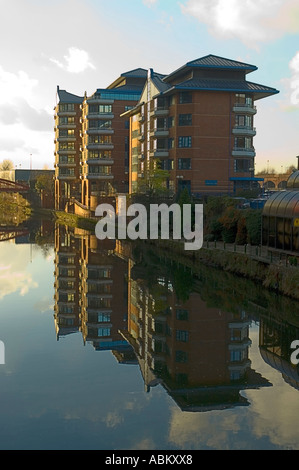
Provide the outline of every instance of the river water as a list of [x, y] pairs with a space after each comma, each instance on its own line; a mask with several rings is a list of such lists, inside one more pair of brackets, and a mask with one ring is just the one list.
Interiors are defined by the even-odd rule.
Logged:
[[299, 432], [297, 418], [299, 407], [299, 384], [298, 367], [291, 362], [291, 342], [299, 337], [299, 303], [261, 289], [253, 283], [204, 266], [186, 266], [148, 246], [109, 241], [101, 242], [85, 231], [44, 222], [36, 232], [0, 243], [0, 338], [6, 350], [0, 366], [0, 449], [180, 450], [299, 449]]

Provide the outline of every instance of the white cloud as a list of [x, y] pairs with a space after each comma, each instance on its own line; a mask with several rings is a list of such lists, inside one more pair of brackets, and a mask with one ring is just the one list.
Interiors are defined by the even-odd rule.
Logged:
[[288, 32], [292, 33], [299, 31], [299, 8], [297, 0], [193, 0], [189, 0], [181, 6], [183, 13], [195, 17], [199, 22], [207, 25], [211, 33], [219, 37], [239, 39], [249, 47], [257, 47], [260, 42], [265, 42], [270, 41]]
[[34, 90], [38, 84], [38, 80], [29, 77], [27, 73], [21, 70], [16, 73], [12, 73], [8, 71], [4, 70], [2, 66], [0, 66], [0, 103], [4, 103], [11, 99], [15, 97], [25, 97], [31, 98]]
[[155, 5], [155, 3], [156, 5], [158, 0], [143, 0], [144, 5], [145, 5], [150, 8], [151, 7]]
[[282, 89], [284, 90], [282, 98], [280, 101], [281, 109], [284, 111], [289, 111], [291, 112], [299, 110], [299, 52], [298, 50], [294, 57], [289, 61], [290, 76], [285, 78], [285, 77], [280, 80]]
[[58, 60], [54, 58], [50, 58], [50, 61], [57, 65], [59, 67], [71, 73], [79, 73], [84, 72], [87, 68], [95, 69], [96, 67], [92, 64], [90, 60], [89, 55], [85, 50], [79, 49], [75, 47], [70, 47], [68, 50], [68, 54], [64, 56], [64, 64]]

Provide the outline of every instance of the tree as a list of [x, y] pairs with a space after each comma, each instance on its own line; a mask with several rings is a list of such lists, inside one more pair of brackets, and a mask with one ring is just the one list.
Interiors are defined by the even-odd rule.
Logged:
[[53, 179], [51, 173], [49, 176], [45, 174], [42, 174], [38, 176], [36, 180], [35, 187], [36, 190], [39, 191], [43, 190], [49, 193], [53, 193], [54, 191], [54, 184]]
[[14, 169], [14, 165], [12, 161], [8, 159], [4, 159], [0, 165], [0, 171], [10, 171]]

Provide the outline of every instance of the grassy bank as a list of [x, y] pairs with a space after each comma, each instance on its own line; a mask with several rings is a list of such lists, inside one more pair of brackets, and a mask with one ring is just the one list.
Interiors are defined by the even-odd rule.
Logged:
[[68, 226], [81, 228], [87, 230], [94, 230], [96, 224], [95, 220], [82, 217], [78, 216], [79, 215], [64, 212], [56, 211], [52, 211], [53, 215], [54, 218], [56, 222], [64, 225], [68, 225]]
[[174, 241], [170, 241], [158, 240], [149, 242], [156, 245], [158, 249], [162, 251], [167, 258], [172, 258], [188, 265], [191, 267], [196, 263], [200, 263], [229, 272], [244, 278], [250, 279], [266, 288], [299, 301], [299, 268], [292, 266], [285, 266], [270, 264], [254, 259], [247, 255], [238, 253], [228, 252], [220, 250], [203, 248], [197, 251], [185, 251], [182, 244]]

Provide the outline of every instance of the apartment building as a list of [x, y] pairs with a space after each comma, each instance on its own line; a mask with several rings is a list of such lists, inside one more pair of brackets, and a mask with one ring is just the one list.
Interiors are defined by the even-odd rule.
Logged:
[[212, 194], [235, 194], [240, 190], [255, 187], [260, 181], [254, 174], [256, 152], [253, 141], [256, 131], [254, 124], [254, 117], [257, 111], [256, 101], [277, 94], [277, 89], [247, 81], [247, 75], [257, 70], [256, 66], [212, 55], [208, 55], [188, 63], [166, 76], [155, 73], [151, 68], [148, 72], [147, 81], [139, 101], [133, 109], [123, 114], [123, 118], [130, 119], [130, 173], [129, 190], [130, 194], [147, 191], [149, 187], [153, 187], [158, 170], [166, 170], [165, 185], [173, 194], [185, 188], [193, 195]]
[[57, 88], [57, 105], [55, 109], [55, 182], [56, 208], [65, 209], [65, 205], [74, 199], [88, 209], [94, 210], [101, 201], [103, 197], [128, 192], [129, 178], [129, 120], [119, 117], [125, 112], [134, 107], [139, 100], [147, 78], [147, 70], [139, 68], [122, 74], [111, 84], [106, 88], [99, 88], [89, 97], [86, 92], [83, 97], [77, 96]]
[[57, 103], [54, 112], [55, 128], [54, 126], [55, 138], [54, 140], [55, 148], [54, 154], [55, 158], [54, 166], [55, 170], [55, 209], [65, 209], [65, 206], [72, 196], [77, 199], [80, 198], [81, 189], [80, 170], [81, 150], [80, 152], [81, 142], [80, 134], [81, 132], [81, 106], [83, 98], [60, 89], [57, 86]]

